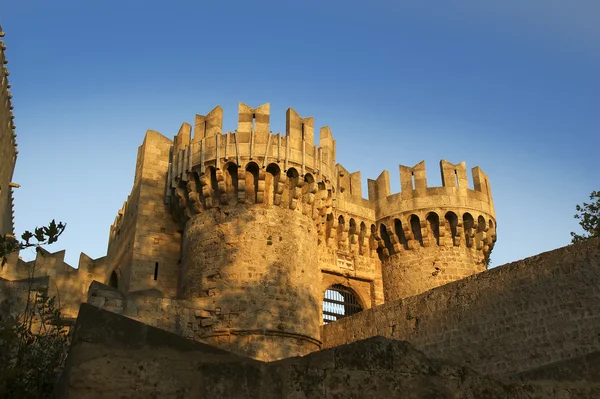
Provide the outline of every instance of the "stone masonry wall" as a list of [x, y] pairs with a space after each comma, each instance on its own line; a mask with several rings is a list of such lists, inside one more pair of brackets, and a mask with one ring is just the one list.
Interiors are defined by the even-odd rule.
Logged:
[[167, 295], [173, 297], [177, 294], [178, 277], [179, 273], [178, 268], [180, 256], [180, 234], [164, 202], [166, 177], [169, 161], [169, 154], [172, 141], [154, 131], [148, 131], [143, 144], [139, 147], [134, 184], [131, 193], [112, 226], [107, 257], [110, 271], [115, 271], [119, 281], [119, 288], [125, 292], [156, 288]]
[[155, 288], [161, 290], [166, 296], [173, 297], [177, 296], [180, 260], [181, 233], [173, 219], [168, 207], [164, 204], [170, 148], [173, 142], [155, 131], [148, 131], [142, 147], [142, 160], [140, 178], [140, 194], [137, 206], [137, 215], [129, 289], [133, 291]]
[[[68, 358], [55, 393], [57, 398], [65, 399], [122, 398], [173, 398], [250, 399], [293, 398], [297, 399], [372, 398], [430, 398], [540, 399], [544, 398], [579, 399], [597, 398], [600, 392], [596, 377], [581, 380], [575, 375], [571, 384], [535, 381], [532, 385], [528, 380], [509, 383], [481, 375], [468, 368], [451, 361], [427, 357], [408, 343], [377, 337], [297, 357], [269, 363], [248, 359], [214, 347], [190, 341], [168, 332], [83, 304], [74, 332]], [[561, 371], [562, 376], [569, 382], [570, 377]], [[579, 370], [576, 364], [572, 372]]]
[[67, 318], [75, 318], [81, 302], [85, 302], [87, 289], [93, 280], [104, 281], [106, 277], [106, 267], [105, 258], [93, 259], [82, 253], [77, 268], [72, 267], [64, 261], [65, 251], [51, 253], [41, 248], [36, 254], [35, 260], [26, 262], [18, 258], [19, 253], [14, 253], [7, 257], [7, 263], [0, 270], [0, 278], [21, 283], [31, 278], [45, 280], [49, 297], [55, 297], [63, 316]]
[[[212, 209], [193, 216], [187, 223], [183, 242], [182, 293], [184, 298], [189, 300], [210, 297], [219, 313], [215, 318], [211, 332], [202, 337], [203, 341], [225, 348], [233, 346], [243, 353], [254, 358], [271, 360], [308, 353], [320, 348], [319, 336], [320, 312], [322, 293], [318, 284], [320, 276], [316, 255], [317, 235], [313, 219], [302, 214], [300, 209], [292, 210], [275, 207], [266, 208], [254, 205], [238, 205], [233, 207]], [[240, 340], [247, 341], [242, 344], [232, 342]]]
[[10, 281], [0, 278], [0, 320], [8, 316], [16, 317], [22, 313], [26, 305], [29, 295], [37, 289], [46, 287], [48, 283], [48, 277], [44, 278], [37, 278], [29, 280]]
[[585, 242], [572, 245], [489, 270], [434, 289], [419, 295], [391, 302], [324, 326], [321, 337], [326, 348], [378, 335], [409, 341], [429, 356], [457, 360], [485, 374], [505, 375], [515, 373], [600, 350], [600, 239], [592, 239]]
[[463, 246], [433, 246], [428, 248], [418, 247], [411, 250], [405, 250], [383, 261], [382, 271], [386, 300], [393, 300], [419, 294], [435, 287], [443, 285], [486, 270], [486, 266], [481, 251]]

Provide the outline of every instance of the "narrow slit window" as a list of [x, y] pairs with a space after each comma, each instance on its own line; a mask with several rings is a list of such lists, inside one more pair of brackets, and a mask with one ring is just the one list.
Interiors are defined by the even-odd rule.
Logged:
[[301, 125], [301, 135], [303, 142], [305, 139], [305, 126], [303, 122]]
[[156, 281], [158, 277], [159, 262], [155, 262], [154, 275], [154, 280]]
[[415, 182], [414, 172], [411, 172], [412, 190], [413, 189], [414, 191], [416, 187]]
[[252, 128], [251, 126], [252, 131], [255, 131], [256, 123], [256, 116], [253, 112], [252, 117]]
[[454, 173], [455, 175], [456, 187], [460, 187], [459, 185], [459, 181], [457, 171], [455, 168]]

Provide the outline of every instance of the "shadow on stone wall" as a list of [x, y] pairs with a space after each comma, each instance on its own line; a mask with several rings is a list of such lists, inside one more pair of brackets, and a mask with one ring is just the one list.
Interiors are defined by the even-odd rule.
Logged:
[[[301, 358], [292, 358], [270, 363], [265, 363], [236, 355], [204, 344], [184, 339], [179, 336], [86, 304], [82, 304], [75, 330], [68, 360], [57, 390], [57, 397], [85, 399], [110, 397], [161, 398], [387, 398], [507, 398], [515, 399], [555, 397], [547, 395], [558, 392], [546, 387], [506, 384], [478, 374], [470, 369], [442, 360], [430, 359], [407, 343], [378, 337], [313, 353]], [[560, 391], [561, 398], [594, 397], [577, 395], [576, 391]]]
[[179, 312], [176, 324], [182, 335], [261, 360], [273, 360], [311, 352], [320, 348], [320, 301], [322, 296], [315, 254], [317, 243], [316, 228], [313, 220], [300, 213], [278, 208], [261, 208], [243, 205], [231, 207], [215, 208], [196, 216], [188, 222], [184, 237], [181, 293], [186, 299], [180, 303], [191, 305], [192, 311]]

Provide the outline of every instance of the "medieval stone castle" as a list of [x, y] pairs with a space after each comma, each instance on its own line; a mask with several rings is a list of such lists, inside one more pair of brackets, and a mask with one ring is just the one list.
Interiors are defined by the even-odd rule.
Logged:
[[[466, 164], [441, 161], [442, 187], [428, 187], [424, 161], [412, 167], [400, 166], [401, 193], [391, 194], [388, 171], [368, 183], [366, 200], [363, 196], [360, 172], [351, 173], [336, 162], [336, 143], [328, 126], [319, 129], [316, 144], [314, 118], [302, 118], [293, 108], [287, 109], [285, 134], [271, 132], [269, 103], [256, 108], [239, 103], [237, 131], [223, 130], [223, 109], [218, 106], [205, 115], [196, 115], [193, 125], [184, 122], [173, 139], [149, 130], [138, 150], [133, 189], [110, 227], [107, 256], [94, 260], [82, 254], [77, 269], [64, 263], [64, 252], [39, 254], [37, 260], [25, 263], [14, 253], [0, 272], [0, 299], [4, 312], [19, 309], [24, 281], [35, 278], [61, 297], [64, 317], [76, 319], [82, 302], [184, 337], [266, 362], [300, 355], [378, 335], [409, 341], [429, 356], [451, 358], [490, 376], [519, 373], [600, 350], [599, 269], [600, 252], [597, 241], [568, 247], [527, 260], [485, 271], [496, 239], [496, 220], [488, 176], [477, 166], [471, 170], [474, 188], [468, 186]], [[13, 234], [11, 181], [17, 155], [8, 72], [5, 65], [2, 69], [0, 120], [0, 233]], [[7, 64], [2, 43], [2, 63]]]

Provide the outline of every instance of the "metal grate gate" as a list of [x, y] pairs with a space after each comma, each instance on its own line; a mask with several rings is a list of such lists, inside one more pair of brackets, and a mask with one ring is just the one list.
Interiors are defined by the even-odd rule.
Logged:
[[337, 284], [328, 288], [325, 292], [325, 296], [323, 302], [323, 323], [326, 324], [362, 311], [362, 307], [353, 291], [343, 285]]

